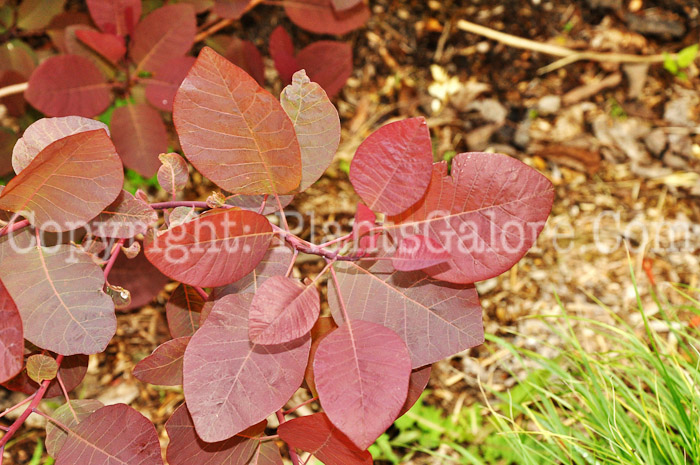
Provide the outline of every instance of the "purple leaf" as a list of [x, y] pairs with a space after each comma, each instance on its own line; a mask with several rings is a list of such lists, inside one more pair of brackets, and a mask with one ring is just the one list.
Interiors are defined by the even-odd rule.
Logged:
[[82, 226], [113, 202], [121, 190], [123, 182], [123, 171], [121, 162], [106, 132], [100, 129], [73, 134], [50, 144], [39, 153], [22, 172], [10, 181], [0, 195], [0, 209], [21, 213], [29, 219], [33, 225], [46, 231], [56, 232], [73, 230]]
[[376, 214], [364, 204], [358, 203], [356, 212], [354, 217], [353, 228], [353, 233], [355, 238], [358, 238], [366, 234], [376, 226]]
[[405, 343], [395, 332], [382, 325], [360, 320], [349, 320], [327, 336], [320, 342], [314, 361], [315, 382], [321, 404], [332, 423], [362, 450], [368, 448], [395, 420], [406, 398], [411, 367], [411, 360]]
[[[362, 266], [352, 262], [335, 263], [341, 294], [345, 302], [354, 302], [348, 308], [349, 318], [365, 320], [384, 325], [396, 332], [406, 343], [411, 354], [413, 368], [433, 363], [453, 354], [481, 344], [484, 340], [481, 308], [476, 290], [471, 286], [444, 283], [426, 276], [423, 271], [407, 272], [394, 271], [388, 262], [382, 260]], [[337, 296], [338, 290], [332, 284], [329, 288], [329, 304], [336, 322], [341, 323], [343, 319]]]
[[22, 320], [14, 302], [2, 283], [0, 281], [0, 383], [4, 383], [19, 373], [23, 366], [24, 344]]
[[111, 102], [110, 85], [105, 80], [99, 69], [87, 58], [76, 55], [62, 55], [48, 58], [32, 73], [25, 96], [28, 102], [48, 116], [62, 116], [75, 115], [89, 117], [95, 116], [105, 110]]
[[272, 276], [259, 287], [252, 300], [249, 318], [249, 336], [252, 343], [268, 345], [288, 343], [308, 333], [318, 318], [320, 311], [320, 300], [318, 291], [314, 284], [305, 285], [295, 279], [283, 276]]
[[125, 166], [136, 171], [147, 178], [153, 177], [161, 165], [157, 155], [167, 151], [168, 141], [167, 130], [158, 111], [146, 104], [134, 104], [116, 108], [112, 114], [111, 123], [112, 137], [117, 150], [123, 161]]
[[215, 14], [223, 18], [238, 19], [247, 11], [257, 4], [261, 2], [261, 0], [215, 0], [215, 4], [212, 10]]
[[293, 124], [301, 150], [302, 180], [299, 188], [300, 192], [304, 191], [320, 178], [331, 163], [338, 147], [340, 139], [340, 123], [338, 112], [328, 98], [323, 90], [318, 84], [310, 82], [304, 71], [300, 71], [294, 74], [292, 85], [283, 88], [280, 98], [282, 106], [289, 116]]
[[[68, 433], [63, 430], [49, 421], [46, 422], [46, 444], [47, 452], [55, 458], [68, 437]], [[100, 401], [91, 399], [78, 399], [76, 400], [71, 400], [70, 404], [73, 408], [78, 420], [81, 422], [87, 418], [97, 410], [104, 406]], [[52, 417], [66, 426], [72, 429], [78, 424], [67, 402], [59, 407], [52, 413]]]
[[423, 199], [402, 214], [388, 219], [395, 224], [384, 228], [399, 237], [409, 234], [421, 234], [436, 241], [452, 255], [450, 261], [425, 269], [429, 275], [440, 280], [457, 283], [472, 283], [497, 276], [512, 267], [534, 243], [545, 223], [551, 209], [554, 193], [552, 185], [543, 175], [519, 161], [506, 155], [485, 153], [462, 153], [453, 158], [451, 176], [447, 174], [447, 165], [443, 162], [434, 164], [430, 185]]
[[243, 210], [225, 209], [213, 211], [194, 220], [172, 228], [148, 239], [144, 249], [146, 256], [161, 272], [175, 280], [195, 286], [211, 287], [225, 285], [240, 279], [254, 269], [266, 252], [273, 235], [271, 225], [266, 218], [256, 213]]
[[157, 177], [160, 186], [170, 194], [172, 198], [175, 198], [178, 192], [184, 189], [189, 178], [188, 166], [185, 160], [177, 153], [161, 153], [158, 157], [162, 165], [158, 168]]
[[172, 293], [166, 305], [166, 316], [170, 333], [173, 338], [192, 336], [199, 327], [200, 317], [204, 301], [198, 292], [190, 286], [180, 284]]
[[429, 237], [417, 235], [407, 236], [402, 238], [395, 254], [392, 258], [392, 264], [396, 270], [403, 271], [415, 271], [445, 262], [450, 258], [450, 254], [445, 250], [439, 242]]
[[208, 442], [221, 441], [229, 438], [260, 421], [283, 406], [302, 383], [310, 345], [310, 337], [304, 337], [290, 343], [276, 346], [263, 346], [250, 343], [248, 336], [248, 315], [252, 297], [251, 293], [226, 296], [218, 300], [206, 321], [193, 336], [185, 352], [184, 365], [184, 393], [199, 437]]
[[311, 415], [295, 418], [279, 425], [278, 434], [291, 447], [308, 452], [326, 465], [372, 465], [373, 461], [370, 453], [357, 447], [348, 437], [332, 424], [325, 413], [316, 413]]
[[108, 79], [116, 79], [116, 69], [114, 64], [110, 62], [101, 55], [78, 38], [79, 31], [87, 31], [97, 34], [98, 30], [86, 24], [70, 24], [62, 32], [62, 42], [61, 47], [65, 49], [65, 54], [77, 55], [87, 59]]
[[87, 0], [87, 5], [91, 16], [96, 25], [104, 32], [121, 36], [128, 35], [132, 33], [141, 16], [142, 6], [140, 0]]
[[391, 215], [400, 214], [423, 197], [430, 182], [430, 168], [432, 164], [432, 145], [426, 121], [420, 116], [387, 124], [373, 133], [359, 146], [351, 164], [349, 176], [353, 187], [370, 209]]
[[156, 71], [169, 61], [186, 54], [193, 45], [196, 32], [196, 19], [193, 7], [187, 4], [171, 4], [156, 9], [138, 23], [134, 31], [129, 53], [131, 58], [136, 64], [137, 72], [143, 71], [152, 72]]
[[86, 225], [86, 229], [95, 236], [101, 237], [118, 238], [123, 238], [127, 239], [146, 232], [147, 228], [158, 220], [158, 216], [155, 210], [146, 203], [126, 191], [122, 190], [115, 201], [101, 212], [96, 218], [92, 220]]
[[170, 465], [229, 465], [248, 464], [260, 443], [256, 438], [264, 433], [267, 422], [262, 421], [241, 432], [241, 436], [235, 436], [223, 441], [215, 442], [205, 442], [195, 433], [194, 423], [185, 403], [177, 408], [165, 425], [170, 440], [167, 450], [167, 460]]
[[182, 362], [187, 345], [191, 337], [180, 337], [165, 342], [156, 348], [152, 354], [146, 357], [137, 363], [133, 370], [133, 376], [143, 382], [158, 385], [176, 386], [182, 384]]
[[291, 121], [275, 98], [257, 84], [253, 78], [209, 48], [205, 47], [179, 89], [175, 99], [173, 118], [185, 156], [205, 177], [227, 191], [238, 194], [285, 194], [297, 189], [301, 180], [301, 155], [298, 141]]
[[124, 464], [153, 465], [162, 465], [161, 451], [157, 433], [154, 426], [148, 419], [132, 408], [124, 404], [117, 404], [100, 408], [87, 418], [71, 429], [56, 458], [56, 465], [72, 465], [79, 464], [102, 465]]
[[195, 57], [185, 56], [181, 56], [170, 60], [154, 71], [153, 76], [147, 81], [146, 88], [146, 97], [151, 104], [160, 110], [172, 112], [174, 98], [179, 87], [195, 61]]
[[73, 134], [100, 129], [104, 129], [109, 136], [109, 129], [104, 123], [88, 118], [76, 116], [66, 116], [68, 117], [48, 118], [43, 118], [31, 124], [25, 131], [22, 137], [17, 142], [13, 150], [12, 157], [12, 162], [15, 173], [18, 174], [45, 148], [53, 142]]
[[14, 235], [0, 246], [0, 278], [16, 304], [22, 318], [26, 339], [39, 347], [64, 355], [100, 353], [104, 350], [116, 330], [116, 320], [112, 300], [103, 292], [104, 276], [101, 268], [94, 263], [89, 255], [76, 247], [68, 245], [57, 245], [49, 248], [37, 246], [35, 238], [26, 231]]

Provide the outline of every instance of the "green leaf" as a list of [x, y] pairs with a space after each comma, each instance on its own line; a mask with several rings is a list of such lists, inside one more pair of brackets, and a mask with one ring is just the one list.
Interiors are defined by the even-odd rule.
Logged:
[[668, 53], [664, 53], [664, 62], [663, 64], [665, 69], [669, 72], [675, 76], [676, 75], [677, 75], [679, 70], [677, 61], [672, 58]]
[[677, 58], [677, 64], [679, 68], [685, 68], [689, 66], [693, 63], [698, 54], [699, 44], [694, 44], [683, 49], [678, 53]]

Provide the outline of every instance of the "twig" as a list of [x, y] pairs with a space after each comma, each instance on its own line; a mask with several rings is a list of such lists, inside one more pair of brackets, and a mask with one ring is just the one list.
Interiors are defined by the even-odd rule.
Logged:
[[0, 98], [8, 96], [25, 92], [28, 87], [28, 81], [23, 83], [15, 84], [1, 88], [0, 89]]
[[222, 29], [233, 23], [234, 19], [222, 19], [207, 29], [196, 35], [195, 42], [199, 42], [207, 38]]
[[209, 296], [205, 290], [201, 287], [197, 286], [193, 286], [194, 290], [201, 296], [204, 301], [207, 301], [209, 297]]
[[676, 57], [675, 53], [648, 55], [639, 55], [620, 53], [610, 53], [590, 51], [578, 51], [561, 46], [543, 43], [501, 32], [464, 20], [458, 20], [457, 27], [461, 30], [479, 35], [499, 42], [512, 47], [530, 50], [555, 56], [564, 57], [538, 70], [538, 74], [544, 74], [580, 60], [587, 60], [603, 62], [634, 63], [657, 63], [662, 62], [669, 56], [672, 60]]
[[104, 269], [104, 277], [106, 282], [108, 282], [108, 276], [111, 270], [115, 263], [120, 252], [121, 248], [125, 241], [125, 239], [120, 239], [115, 245], [112, 251], [109, 259]]
[[[289, 452], [290, 458], [293, 464], [294, 465], [299, 465], [299, 458], [296, 452], [292, 446], [289, 446]], [[280, 424], [284, 423], [286, 420], [284, 416], [284, 412], [282, 408], [275, 413]]]

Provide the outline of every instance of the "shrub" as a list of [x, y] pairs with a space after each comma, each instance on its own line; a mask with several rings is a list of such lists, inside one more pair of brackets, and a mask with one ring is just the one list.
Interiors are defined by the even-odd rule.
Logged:
[[[473, 283], [503, 273], [525, 254], [543, 227], [553, 202], [553, 187], [542, 175], [513, 158], [499, 154], [465, 153], [454, 156], [449, 174], [446, 162], [433, 163], [429, 130], [423, 117], [385, 124], [360, 145], [350, 167], [350, 181], [364, 203], [358, 206], [352, 233], [318, 245], [291, 233], [282, 210], [295, 194], [311, 186], [331, 163], [341, 137], [338, 115], [322, 88], [299, 71], [278, 100], [259, 86], [254, 79], [210, 49], [204, 48], [174, 97], [173, 120], [186, 160], [225, 192], [212, 194], [206, 202], [176, 200], [187, 179], [188, 163], [176, 153], [161, 154], [158, 180], [174, 200], [149, 204], [144, 195], [124, 193], [122, 162], [104, 127], [93, 121], [75, 116], [37, 121], [14, 149], [16, 175], [0, 193], [0, 209], [13, 213], [0, 232], [0, 272], [3, 318], [0, 339], [6, 354], [0, 377], [7, 387], [34, 393], [27, 408], [0, 441], [3, 447], [43, 398], [74, 388], [85, 372], [87, 355], [103, 351], [116, 331], [115, 306], [127, 305], [139, 264], [120, 287], [109, 281], [117, 260], [143, 257], [162, 274], [181, 283], [165, 307], [172, 337], [136, 366], [134, 375], [150, 383], [183, 386], [186, 403], [167, 421], [169, 464], [190, 464], [207, 456], [209, 463], [280, 463], [280, 453], [272, 438], [287, 442], [292, 462], [298, 463], [296, 449], [311, 452], [327, 464], [371, 463], [367, 447], [414, 403], [425, 386], [432, 363], [483, 342], [480, 302]], [[75, 400], [52, 418], [46, 444], [59, 464], [107, 463], [112, 456], [125, 463], [161, 464], [159, 441], [152, 423], [127, 405], [102, 406], [94, 401]], [[304, 383], [323, 411], [287, 421], [285, 406]], [[303, 283], [289, 276], [299, 253], [321, 256], [327, 266], [314, 278]], [[328, 276], [331, 318], [321, 316], [318, 285]], [[265, 436], [266, 418], [275, 413], [281, 423], [276, 435]], [[281, 226], [263, 215], [278, 212]]]

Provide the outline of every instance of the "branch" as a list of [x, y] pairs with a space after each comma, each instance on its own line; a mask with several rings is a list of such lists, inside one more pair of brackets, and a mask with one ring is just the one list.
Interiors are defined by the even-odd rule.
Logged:
[[8, 96], [25, 92], [28, 87], [28, 81], [23, 83], [15, 84], [1, 88], [0, 89], [0, 98]]
[[566, 47], [543, 43], [501, 32], [464, 20], [458, 20], [457, 27], [461, 30], [479, 35], [499, 42], [512, 47], [519, 48], [561, 57], [564, 57], [538, 70], [538, 74], [544, 74], [577, 61], [586, 60], [605, 62], [630, 63], [656, 63], [663, 62], [668, 56], [672, 59], [676, 57], [675, 53], [648, 55], [639, 55], [620, 53], [609, 53], [590, 51], [577, 51]]

